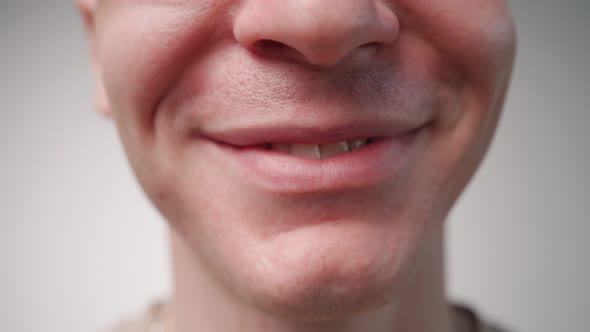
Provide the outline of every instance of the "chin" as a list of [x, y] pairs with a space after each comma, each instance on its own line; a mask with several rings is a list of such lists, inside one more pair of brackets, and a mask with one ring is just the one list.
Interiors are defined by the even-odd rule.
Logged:
[[317, 273], [308, 267], [293, 272], [289, 275], [277, 275], [272, 278], [266, 277], [265, 284], [255, 284], [245, 296], [251, 299], [253, 303], [264, 311], [274, 316], [305, 322], [312, 322], [343, 319], [377, 309], [395, 300], [396, 288], [401, 282], [403, 271], [395, 275], [380, 276], [376, 273], [372, 275], [363, 272], [357, 273], [349, 272], [348, 274], [333, 272]]
[[283, 236], [261, 245], [244, 258], [250, 267], [242, 269], [243, 274], [234, 274], [240, 279], [235, 279], [242, 298], [271, 315], [301, 322], [314, 322], [330, 320], [338, 320], [375, 310], [394, 301], [409, 280], [414, 266], [408, 262], [415, 262], [415, 244], [419, 243], [410, 234], [419, 234], [410, 232], [385, 233], [381, 227], [369, 227], [365, 224], [352, 223], [348, 225], [315, 225]]
[[[204, 202], [205, 198], [183, 201], [171, 200], [174, 204], [168, 205], [156, 200], [169, 222], [188, 247], [187, 251], [198, 264], [194, 269], [210, 277], [229, 301], [246, 305], [270, 316], [300, 322], [316, 322], [345, 319], [376, 310], [390, 303], [397, 303], [411, 283], [431, 236], [440, 228], [441, 223], [430, 207], [434, 205], [427, 195], [417, 195], [423, 190], [408, 191], [403, 184], [397, 184], [397, 190], [391, 191], [393, 184], [388, 183], [369, 191], [337, 195], [329, 193], [310, 197], [255, 195], [243, 195], [246, 189], [235, 185], [238, 181], [217, 181], [215, 197], [222, 197], [235, 204], [190, 205], [191, 201]], [[181, 192], [176, 197], [195, 197]], [[428, 188], [432, 190], [431, 182], [427, 182]]]
[[269, 285], [256, 289], [249, 296], [257, 307], [274, 316], [302, 322], [316, 322], [332, 320], [341, 320], [356, 315], [375, 310], [394, 300], [395, 279], [388, 282], [368, 278], [364, 279], [351, 277], [349, 281], [345, 276], [331, 282], [320, 282], [306, 281], [306, 279], [313, 279], [314, 276], [299, 275], [303, 280], [299, 282], [286, 283], [277, 287]]

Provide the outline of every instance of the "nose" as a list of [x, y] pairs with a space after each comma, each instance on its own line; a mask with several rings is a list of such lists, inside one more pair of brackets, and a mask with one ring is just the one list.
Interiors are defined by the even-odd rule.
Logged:
[[373, 52], [381, 46], [395, 43], [399, 34], [399, 22], [393, 10], [384, 5], [381, 0], [245, 0], [236, 14], [233, 29], [234, 35], [240, 45], [263, 56], [288, 60], [302, 61], [313, 65], [328, 66], [335, 65], [353, 52]]

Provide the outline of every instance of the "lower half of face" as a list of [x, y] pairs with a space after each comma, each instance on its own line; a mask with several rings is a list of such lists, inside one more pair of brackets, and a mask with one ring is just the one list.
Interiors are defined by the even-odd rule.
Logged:
[[[455, 200], [479, 164], [494, 131], [510, 73], [514, 48], [512, 24], [505, 1], [493, 0], [411, 1], [387, 1], [355, 0], [346, 6], [330, 1], [308, 1], [308, 7], [268, 8], [265, 1], [121, 1], [104, 1], [98, 17], [98, 48], [110, 104], [130, 160], [145, 190], [175, 230], [182, 236], [205, 268], [241, 298], [271, 312], [298, 317], [329, 317], [364, 310], [391, 301], [404, 285]], [[364, 11], [370, 23], [344, 24], [346, 16]], [[315, 14], [303, 25], [297, 23], [313, 8]]]

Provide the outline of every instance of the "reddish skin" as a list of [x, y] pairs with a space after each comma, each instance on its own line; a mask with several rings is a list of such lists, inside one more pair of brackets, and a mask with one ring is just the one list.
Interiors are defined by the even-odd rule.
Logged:
[[[442, 224], [449, 210], [479, 164], [491, 140], [500, 113], [512, 67], [515, 45], [514, 27], [506, 0], [299, 0], [100, 0], [78, 0], [89, 25], [98, 80], [100, 109], [112, 115], [140, 184], [171, 225], [176, 282], [171, 329], [183, 332], [206, 311], [211, 330], [221, 326], [248, 331], [265, 326], [270, 330], [355, 329], [422, 331], [451, 328], [444, 301], [442, 258]], [[284, 126], [329, 131], [335, 123], [351, 125], [363, 121], [427, 125], [410, 145], [412, 150], [391, 176], [366, 186], [326, 188], [309, 192], [281, 191], [249, 179], [239, 165], [225, 162], [220, 149], [208, 139], [222, 132], [251, 126]], [[205, 332], [209, 326], [201, 320], [199, 325]]]

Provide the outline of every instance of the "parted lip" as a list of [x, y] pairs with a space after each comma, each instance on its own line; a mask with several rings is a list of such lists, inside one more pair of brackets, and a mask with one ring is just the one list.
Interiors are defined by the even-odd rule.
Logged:
[[381, 121], [362, 121], [345, 123], [315, 124], [311, 126], [299, 126], [292, 123], [266, 124], [259, 125], [237, 126], [214, 130], [202, 133], [203, 137], [216, 142], [242, 148], [271, 143], [319, 144], [326, 144], [359, 139], [385, 139], [400, 136], [422, 127], [424, 123], [413, 124], [408, 123]]

